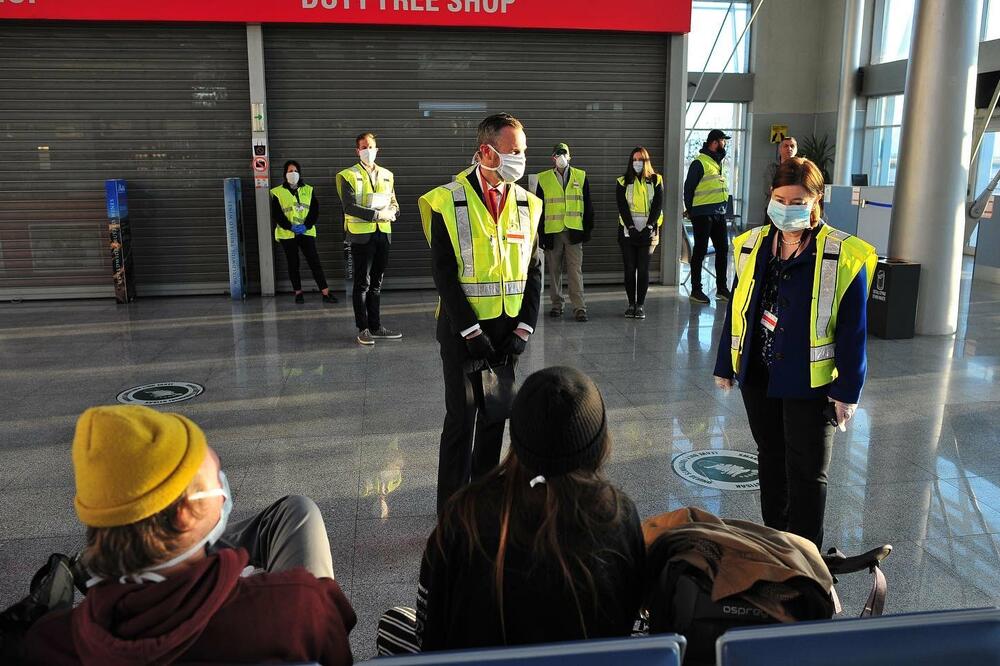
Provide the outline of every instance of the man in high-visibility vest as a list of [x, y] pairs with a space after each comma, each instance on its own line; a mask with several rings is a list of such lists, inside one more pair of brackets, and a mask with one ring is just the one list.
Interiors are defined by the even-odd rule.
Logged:
[[585, 171], [570, 166], [570, 149], [566, 143], [557, 143], [553, 149], [552, 157], [554, 168], [529, 177], [529, 191], [533, 191], [544, 202], [539, 234], [539, 244], [544, 249], [550, 282], [551, 317], [562, 317], [565, 300], [562, 293], [563, 271], [565, 267], [569, 289], [569, 295], [575, 320], [583, 322], [588, 320], [583, 293], [583, 244], [590, 240], [594, 221], [594, 213]]
[[[443, 366], [446, 414], [440, 444], [437, 502], [439, 512], [449, 497], [472, 479], [484, 475], [498, 464], [514, 378], [513, 368], [536, 325], [540, 302], [541, 276], [536, 235], [543, 202], [516, 183], [524, 174], [526, 138], [520, 121], [503, 112], [486, 118], [478, 127], [477, 167], [458, 174], [451, 183], [434, 189], [420, 198], [419, 207], [424, 232], [431, 249], [433, 278], [439, 294], [437, 333]], [[483, 373], [493, 380], [484, 395]]]
[[716, 296], [719, 301], [728, 301], [731, 296], [727, 283], [727, 274], [729, 243], [725, 216], [729, 198], [728, 174], [723, 162], [726, 155], [726, 143], [731, 137], [721, 130], [712, 129], [698, 156], [690, 165], [684, 185], [685, 216], [691, 218], [694, 235], [694, 244], [690, 258], [691, 286], [690, 300], [699, 303], [710, 303], [709, 299], [702, 289], [702, 264], [707, 252], [709, 238], [714, 246], [717, 289]]
[[360, 161], [353, 166], [338, 173], [336, 179], [337, 189], [343, 205], [345, 237], [349, 242], [354, 265], [353, 302], [359, 345], [374, 345], [376, 339], [398, 339], [403, 336], [400, 332], [391, 330], [382, 325], [380, 316], [380, 296], [383, 277], [387, 266], [391, 241], [391, 224], [398, 216], [399, 208], [394, 191], [394, 173], [375, 163], [378, 148], [375, 135], [369, 131], [356, 136], [356, 152]]

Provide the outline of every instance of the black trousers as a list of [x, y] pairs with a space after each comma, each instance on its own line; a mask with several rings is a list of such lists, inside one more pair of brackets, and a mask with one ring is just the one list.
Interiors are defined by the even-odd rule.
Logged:
[[309, 266], [315, 281], [320, 290], [327, 289], [328, 285], [320, 263], [315, 237], [304, 234], [299, 234], [291, 239], [281, 239], [280, 244], [286, 256], [289, 275], [294, 292], [302, 291], [301, 278], [299, 272], [299, 251], [300, 249]]
[[835, 427], [828, 424], [822, 413], [828, 402], [826, 398], [805, 400], [768, 398], [766, 385], [751, 384], [740, 387], [752, 434], [757, 445], [760, 484], [762, 518], [766, 526], [796, 534], [814, 542], [818, 548], [822, 546], [828, 474], [831, 459]]
[[694, 238], [694, 244], [690, 261], [691, 280], [693, 290], [702, 289], [702, 265], [707, 252], [708, 242], [710, 238], [715, 249], [715, 263], [717, 287], [721, 289], [727, 288], [727, 266], [729, 246], [725, 215], [716, 215], [692, 217], [692, 223]]
[[374, 331], [380, 329], [380, 295], [383, 278], [388, 262], [390, 243], [387, 235], [376, 230], [371, 236], [368, 242], [363, 244], [351, 243], [354, 270], [353, 293], [353, 304], [357, 329], [361, 331], [367, 329]]
[[623, 237], [619, 237], [619, 244], [622, 252], [624, 268], [624, 285], [629, 304], [643, 305], [648, 290], [649, 278], [650, 244], [642, 244], [634, 243]]
[[446, 414], [440, 441], [437, 492], [437, 508], [439, 514], [446, 502], [452, 495], [473, 480], [486, 474], [499, 463], [506, 420], [489, 421], [485, 413], [477, 408], [483, 399], [483, 387], [478, 373], [471, 375], [467, 374], [465, 354], [458, 353], [460, 347], [464, 350], [464, 342], [456, 338], [456, 343], [442, 344], [441, 351], [444, 378]]

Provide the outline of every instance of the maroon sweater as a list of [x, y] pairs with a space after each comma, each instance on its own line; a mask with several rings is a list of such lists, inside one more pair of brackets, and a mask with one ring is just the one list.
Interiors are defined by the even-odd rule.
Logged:
[[325, 665], [350, 665], [353, 661], [347, 635], [356, 623], [356, 615], [335, 580], [317, 579], [304, 569], [240, 578], [249, 558], [244, 549], [223, 549], [160, 583], [129, 584], [105, 583], [91, 589], [83, 603], [70, 611], [57, 611], [44, 616], [31, 629], [25, 641], [29, 663], [50, 665], [89, 664], [113, 666], [183, 662], [292, 662], [315, 661]]

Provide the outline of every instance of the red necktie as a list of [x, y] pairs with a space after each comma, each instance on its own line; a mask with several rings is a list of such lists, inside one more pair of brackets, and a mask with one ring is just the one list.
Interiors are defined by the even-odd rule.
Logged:
[[496, 188], [489, 187], [487, 190], [491, 214], [496, 222], [499, 218], [499, 198], [500, 194]]

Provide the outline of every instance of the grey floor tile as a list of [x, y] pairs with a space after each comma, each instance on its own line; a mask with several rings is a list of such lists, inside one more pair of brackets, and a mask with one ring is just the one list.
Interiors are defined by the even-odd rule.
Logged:
[[[73, 484], [70, 449], [76, 417], [89, 405], [113, 402], [119, 390], [145, 382], [179, 379], [204, 384], [203, 396], [163, 408], [188, 415], [203, 427], [233, 482], [237, 516], [260, 510], [289, 492], [313, 496], [326, 520], [338, 578], [360, 614], [353, 640], [357, 658], [373, 656], [376, 617], [392, 604], [412, 604], [421, 553], [434, 524], [438, 444], [445, 412], [431, 291], [386, 292], [382, 298], [386, 325], [403, 330], [405, 338], [366, 349], [355, 344], [352, 309], [345, 303], [326, 308], [313, 292], [302, 307], [286, 296], [235, 303], [217, 297], [146, 299], [124, 308], [98, 301], [0, 305], [0, 390], [5, 396], [0, 433], [0, 599], [11, 603], [50, 551], [76, 549], [84, 535], [72, 508]], [[1000, 288], [975, 288], [959, 336], [892, 341], [869, 340], [869, 380], [857, 415], [846, 434], [837, 434], [830, 478], [826, 543], [855, 551], [886, 541], [897, 546], [885, 567], [890, 582], [889, 613], [998, 603], [995, 581], [1000, 529], [1000, 382]], [[706, 449], [756, 450], [738, 392], [719, 392], [712, 379], [723, 307], [693, 307], [674, 290], [654, 287], [647, 301], [649, 317], [640, 323], [623, 319], [624, 298], [619, 288], [588, 288], [589, 323], [542, 318], [517, 369], [519, 380], [550, 364], [573, 365], [592, 375], [604, 394], [614, 446], [606, 476], [633, 498], [642, 517], [695, 505], [725, 518], [760, 521], [759, 492], [722, 492], [690, 484], [673, 473], [670, 460], [681, 452]], [[868, 589], [865, 575], [844, 577], [839, 586], [847, 612], [857, 609]]]

